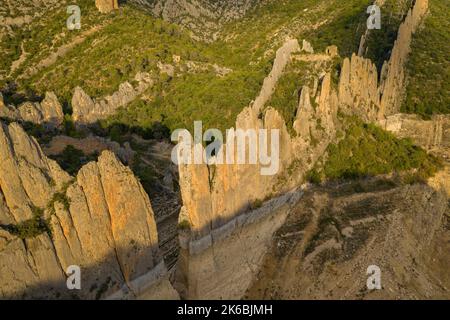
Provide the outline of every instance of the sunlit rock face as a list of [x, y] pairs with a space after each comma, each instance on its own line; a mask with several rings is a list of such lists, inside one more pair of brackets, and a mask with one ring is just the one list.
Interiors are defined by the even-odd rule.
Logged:
[[107, 13], [111, 11], [119, 8], [118, 1], [119, 0], [96, 0], [95, 2], [96, 6], [101, 13]]
[[[36, 140], [28, 135], [18, 123], [0, 124], [0, 157], [2, 164], [0, 171], [0, 281], [1, 285], [0, 298], [38, 298], [55, 299], [61, 297], [76, 297], [85, 299], [116, 298], [135, 298], [143, 295], [152, 298], [176, 298], [177, 295], [166, 278], [166, 269], [159, 250], [155, 218], [149, 199], [142, 186], [130, 169], [122, 164], [111, 151], [104, 151], [96, 161], [83, 166], [74, 178], [61, 169], [56, 162], [46, 157]], [[82, 288], [74, 294], [66, 286], [66, 276], [70, 266], [79, 266], [81, 270]], [[153, 291], [154, 287], [162, 288], [163, 295]], [[39, 225], [31, 226], [32, 219], [39, 219]], [[23, 228], [24, 223], [30, 227]]]

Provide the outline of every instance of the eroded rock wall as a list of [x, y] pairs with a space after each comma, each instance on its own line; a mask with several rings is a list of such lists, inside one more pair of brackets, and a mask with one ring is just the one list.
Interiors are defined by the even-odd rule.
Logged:
[[400, 114], [396, 114], [387, 117], [379, 122], [379, 123], [383, 128], [401, 138], [410, 138], [418, 145], [429, 151], [437, 152], [444, 156], [448, 160], [450, 160], [450, 116], [446, 115], [435, 115], [429, 120], [422, 120], [418, 115]]
[[[261, 175], [261, 165], [239, 165], [230, 164], [209, 166], [205, 164], [179, 165], [180, 185], [184, 205], [179, 221], [189, 223], [191, 229], [188, 237], [183, 239], [185, 249], [179, 267], [181, 281], [184, 286], [182, 292], [189, 298], [193, 299], [213, 297], [219, 298], [242, 297], [244, 293], [242, 288], [251, 274], [242, 270], [248, 267], [242, 263], [245, 259], [239, 255], [249, 255], [260, 256], [266, 247], [260, 246], [256, 240], [254, 248], [247, 248], [247, 252], [241, 252], [232, 245], [232, 230], [242, 230], [233, 222], [249, 212], [255, 212], [255, 203], [263, 202], [268, 199], [277, 199], [302, 183], [305, 174], [325, 151], [326, 147], [334, 138], [338, 124], [337, 117], [338, 108], [349, 114], [355, 114], [367, 121], [375, 121], [388, 115], [397, 110], [403, 84], [399, 68], [403, 71], [405, 60], [409, 52], [409, 43], [413, 34], [427, 10], [428, 0], [418, 0], [400, 28], [399, 37], [394, 47], [393, 54], [383, 69], [380, 86], [376, 66], [370, 60], [360, 57], [355, 54], [343, 61], [338, 90], [333, 89], [331, 74], [327, 74], [321, 79], [320, 90], [313, 101], [308, 87], [302, 88], [297, 112], [293, 127], [296, 135], [290, 136], [284, 120], [277, 111], [265, 105], [270, 98], [277, 82], [293, 53], [298, 51], [299, 46], [296, 40], [288, 40], [282, 48], [278, 50], [272, 72], [265, 80], [260, 94], [252, 105], [246, 108], [237, 116], [236, 129], [246, 129], [275, 129], [280, 130], [280, 168], [277, 174], [270, 176]], [[224, 275], [234, 268], [234, 263], [230, 262], [230, 268], [214, 263], [228, 256], [230, 261], [240, 261], [239, 279]], [[227, 235], [231, 245], [227, 248], [223, 243], [226, 240], [214, 241], [214, 234]], [[274, 225], [279, 225], [285, 216], [276, 214], [270, 219]], [[258, 269], [260, 260], [256, 259], [252, 263], [254, 269]], [[225, 292], [221, 296], [215, 287], [221, 287]], [[264, 235], [271, 234], [274, 230], [267, 230]], [[247, 151], [250, 146], [246, 143]], [[221, 149], [226, 150], [225, 144]]]
[[47, 92], [44, 99], [40, 102], [25, 102], [16, 108], [12, 106], [4, 104], [3, 97], [0, 97], [0, 117], [7, 118], [11, 120], [28, 122], [36, 124], [40, 124], [50, 128], [60, 127], [62, 125], [64, 118], [63, 110], [62, 106], [53, 92]]
[[405, 72], [404, 68], [410, 51], [411, 40], [412, 36], [419, 26], [427, 12], [428, 8], [428, 0], [417, 0], [414, 5], [409, 11], [405, 19], [399, 28], [398, 34], [389, 60], [384, 63], [381, 71], [379, 75], [375, 65], [371, 60], [359, 56], [355, 54], [350, 58], [344, 59], [343, 65], [341, 71], [339, 86], [339, 100], [344, 110], [351, 114], [355, 113], [366, 121], [374, 121], [382, 119], [386, 116], [394, 114], [399, 112], [404, 94], [404, 90]]
[[[78, 297], [83, 299], [114, 298], [137, 298], [147, 296], [155, 284], [166, 289], [164, 296], [153, 293], [151, 298], [176, 298], [177, 294], [170, 285], [158, 246], [158, 239], [154, 214], [148, 197], [141, 185], [130, 169], [121, 164], [113, 153], [108, 151], [103, 152], [97, 162], [92, 162], [82, 167], [76, 177], [72, 177], [62, 170], [56, 162], [47, 158], [34, 138], [29, 137], [17, 123], [6, 125], [2, 123], [0, 129], [0, 156], [3, 164], [0, 170], [0, 280], [0, 298], [44, 298], [49, 299]], [[81, 266], [81, 290], [69, 291], [66, 286], [66, 273], [70, 265]], [[29, 224], [32, 219], [39, 219], [39, 226], [25, 231], [23, 223]]]
[[[266, 80], [259, 96], [253, 105], [245, 108], [238, 116], [236, 122], [236, 129], [247, 130], [267, 129], [269, 135], [274, 130], [279, 130], [279, 170], [273, 175], [262, 175], [263, 164], [217, 164], [213, 166], [205, 164], [179, 165], [180, 187], [184, 204], [179, 222], [189, 222], [190, 228], [188, 235], [181, 240], [184, 249], [178, 268], [182, 285], [180, 291], [189, 299], [242, 297], [255, 272], [259, 267], [273, 232], [282, 224], [291, 204], [298, 200], [296, 188], [301, 184], [304, 175], [323, 153], [335, 134], [338, 103], [337, 93], [332, 87], [330, 74], [326, 74], [321, 81], [320, 90], [315, 101], [317, 105], [313, 109], [308, 87], [303, 88], [294, 125], [296, 136], [291, 136], [284, 120], [276, 110], [265, 106], [279, 77], [290, 59], [291, 48], [298, 48], [297, 40], [289, 40], [279, 52], [273, 66], [273, 70]], [[258, 203], [266, 201], [278, 204], [276, 208], [257, 209]], [[243, 246], [243, 237], [251, 237], [251, 246]], [[246, 216], [253, 216], [244, 226], [240, 221], [246, 221]], [[247, 140], [245, 145], [248, 151], [250, 146]], [[223, 144], [222, 148], [225, 154], [227, 146]], [[257, 151], [262, 146], [257, 142]], [[266, 209], [268, 214], [259, 214]]]
[[98, 10], [102, 13], [107, 13], [111, 11], [119, 8], [118, 1], [119, 0], [95, 0], [95, 3]]

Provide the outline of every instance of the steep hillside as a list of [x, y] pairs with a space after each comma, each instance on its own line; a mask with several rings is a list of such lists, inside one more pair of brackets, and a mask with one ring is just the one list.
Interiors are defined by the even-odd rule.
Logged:
[[403, 112], [420, 114], [423, 117], [428, 118], [434, 114], [446, 114], [450, 113], [450, 58], [448, 53], [450, 52], [450, 26], [448, 18], [448, 9], [450, 5], [450, 1], [446, 0], [436, 0], [430, 2], [430, 12], [424, 23], [423, 27], [415, 36], [412, 43], [412, 54], [408, 63], [408, 79], [407, 94], [402, 109]]
[[217, 34], [220, 30], [223, 24], [243, 17], [249, 11], [253, 10], [259, 5], [272, 0], [236, 0], [226, 1], [204, 0], [187, 1], [185, 0], [133, 0], [129, 1], [149, 10], [155, 16], [185, 27], [191, 31], [194, 38], [200, 39], [209, 42], [216, 40]]
[[[449, 299], [450, 278], [447, 270], [449, 261], [450, 213], [446, 196], [425, 185], [397, 186], [395, 182], [389, 179], [375, 179], [340, 185], [333, 185], [311, 189], [305, 195], [300, 205], [291, 212], [285, 223], [276, 234], [262, 268], [245, 296], [250, 299]], [[367, 290], [367, 267], [375, 265], [381, 269], [382, 290]]]
[[[35, 139], [29, 137], [17, 123], [7, 125], [2, 122], [0, 126], [0, 156], [3, 164], [0, 173], [0, 299], [22, 298], [41, 299], [71, 298], [96, 299], [109, 297], [126, 298], [145, 296], [149, 298], [176, 298], [177, 294], [168, 282], [167, 273], [159, 248], [155, 217], [148, 197], [139, 181], [128, 168], [121, 164], [113, 153], [105, 151], [96, 162], [91, 162], [80, 169], [76, 176], [71, 176], [61, 169], [56, 162], [46, 157]], [[83, 278], [82, 290], [68, 291], [66, 285], [66, 277], [72, 264], [81, 267]], [[160, 291], [151, 291], [157, 285]]]

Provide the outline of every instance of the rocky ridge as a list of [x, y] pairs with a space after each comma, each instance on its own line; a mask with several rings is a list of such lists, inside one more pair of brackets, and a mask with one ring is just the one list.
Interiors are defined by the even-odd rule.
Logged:
[[[324, 152], [327, 146], [334, 138], [338, 124], [337, 116], [338, 108], [349, 114], [355, 114], [367, 121], [376, 121], [399, 111], [399, 102], [402, 97], [403, 78], [399, 69], [403, 70], [405, 60], [408, 55], [411, 37], [427, 11], [428, 0], [417, 0], [402, 24], [390, 59], [383, 68], [379, 86], [377, 69], [371, 60], [354, 55], [350, 58], [344, 59], [337, 90], [333, 88], [331, 72], [326, 74], [321, 79], [320, 89], [314, 102], [318, 105], [313, 109], [310, 94], [310, 88], [303, 87], [294, 124], [296, 136], [292, 137], [289, 133], [284, 120], [277, 111], [269, 107], [262, 109], [267, 102], [273, 91], [278, 78], [283, 71], [292, 53], [300, 51], [300, 46], [296, 40], [289, 40], [278, 50], [272, 71], [265, 80], [260, 94], [251, 106], [245, 108], [238, 116], [236, 122], [236, 129], [276, 129], [280, 130], [280, 170], [276, 176], [264, 176], [260, 175], [261, 165], [214, 165], [214, 170], [206, 165], [179, 165], [180, 187], [184, 205], [180, 217], [180, 223], [188, 223], [190, 227], [190, 238], [184, 241], [198, 243], [204, 252], [220, 259], [215, 253], [220, 243], [211, 242], [211, 234], [224, 232], [223, 228], [235, 218], [252, 209], [253, 204], [285, 194], [302, 183], [304, 175]], [[186, 245], [187, 250], [181, 269], [189, 271], [185, 278], [189, 279], [184, 290], [188, 298], [208, 298], [208, 292], [201, 289], [202, 285], [208, 286], [231, 266], [222, 266], [207, 264], [203, 271], [216, 274], [216, 278], [203, 282], [202, 273], [189, 266], [195, 264], [200, 250], [189, 251], [190, 247]], [[259, 246], [255, 245], [255, 251], [260, 250]], [[201, 147], [197, 145], [193, 149]]]
[[[43, 298], [76, 297], [85, 299], [114, 298], [138, 298], [143, 295], [152, 298], [176, 298], [177, 294], [170, 285], [158, 246], [158, 238], [153, 211], [148, 197], [141, 185], [130, 169], [121, 164], [113, 153], [106, 151], [102, 153], [97, 162], [92, 162], [81, 168], [76, 177], [72, 177], [62, 170], [56, 162], [47, 158], [34, 138], [29, 137], [17, 123], [2, 124], [0, 128], [0, 153], [3, 165], [0, 171], [0, 279], [2, 284], [0, 291], [0, 298]], [[67, 290], [66, 283], [67, 270], [70, 265], [81, 266], [82, 289], [76, 292]], [[161, 288], [160, 292], [151, 291], [156, 287]]]

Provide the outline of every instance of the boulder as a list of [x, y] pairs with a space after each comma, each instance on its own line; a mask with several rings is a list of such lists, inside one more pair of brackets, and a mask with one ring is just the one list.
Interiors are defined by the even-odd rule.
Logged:
[[[91, 162], [81, 168], [76, 177], [72, 177], [62, 170], [56, 162], [47, 158], [34, 138], [29, 137], [17, 123], [6, 125], [2, 123], [0, 127], [0, 157], [3, 164], [0, 169], [0, 278], [1, 285], [0, 298], [18, 298], [49, 299], [78, 297], [83, 299], [116, 298], [124, 299], [145, 296], [149, 298], [176, 298], [177, 294], [169, 283], [166, 269], [159, 249], [155, 218], [148, 195], [130, 169], [122, 164], [111, 151], [104, 151], [96, 162]], [[47, 227], [36, 233], [17, 234], [10, 227], [37, 217], [40, 213]], [[66, 288], [66, 272], [71, 265], [79, 266], [81, 270], [81, 290], [71, 291]]]
[[118, 1], [119, 0], [95, 0], [95, 3], [98, 10], [102, 13], [107, 13], [111, 11], [119, 8]]

